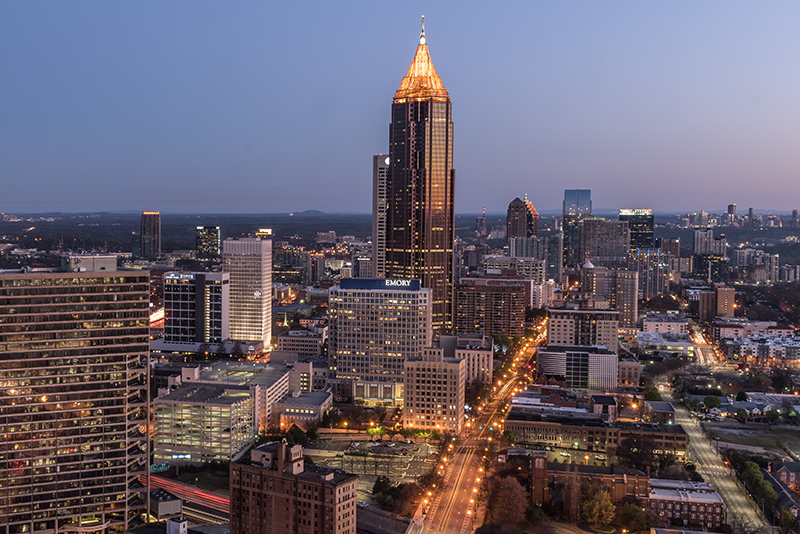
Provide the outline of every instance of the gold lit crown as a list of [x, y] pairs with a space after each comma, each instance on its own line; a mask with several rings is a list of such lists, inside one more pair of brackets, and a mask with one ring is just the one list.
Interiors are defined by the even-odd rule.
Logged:
[[394, 97], [394, 103], [400, 103], [410, 100], [417, 100], [432, 99], [441, 101], [449, 99], [449, 95], [440, 78], [437, 74], [431, 60], [425, 38], [423, 17], [423, 24], [418, 47], [413, 61], [408, 71]]

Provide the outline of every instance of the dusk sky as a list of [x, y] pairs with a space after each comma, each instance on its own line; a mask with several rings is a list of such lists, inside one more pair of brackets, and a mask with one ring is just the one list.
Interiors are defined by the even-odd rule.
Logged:
[[502, 212], [513, 198], [527, 194], [540, 211], [560, 209], [564, 188], [591, 188], [595, 208], [648, 207], [661, 211], [722, 210], [729, 202], [763, 211], [800, 209], [800, 2], [715, 1], [383, 2], [169, 2], [2, 2], [0, 15], [0, 212], [132, 210], [159, 209], [164, 212], [271, 213], [313, 209], [334, 213], [371, 211], [371, 155], [387, 152], [391, 99], [411, 62], [418, 42], [420, 15], [425, 15], [427, 40], [433, 62], [452, 98], [455, 129], [456, 213]]

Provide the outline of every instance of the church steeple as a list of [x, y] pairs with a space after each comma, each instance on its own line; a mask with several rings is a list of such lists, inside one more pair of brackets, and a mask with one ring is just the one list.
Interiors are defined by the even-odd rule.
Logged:
[[431, 60], [427, 46], [423, 15], [419, 44], [413, 61], [408, 71], [394, 97], [394, 103], [400, 103], [413, 100], [433, 99], [439, 101], [449, 100], [449, 95], [440, 78], [437, 74]]

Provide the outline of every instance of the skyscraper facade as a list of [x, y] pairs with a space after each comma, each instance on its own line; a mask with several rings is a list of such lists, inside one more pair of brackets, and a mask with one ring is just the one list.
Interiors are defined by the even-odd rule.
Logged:
[[229, 273], [193, 273], [171, 272], [164, 275], [165, 339], [167, 343], [207, 344], [212, 343], [220, 344], [229, 337]]
[[140, 223], [140, 243], [141, 257], [148, 259], [153, 259], [158, 258], [161, 254], [161, 227], [160, 212], [156, 211], [143, 211]]
[[390, 157], [386, 155], [374, 155], [373, 160], [373, 207], [372, 230], [372, 273], [358, 277], [365, 278], [385, 278], [386, 268], [387, 189]]
[[223, 271], [230, 274], [230, 303], [229, 326], [231, 339], [241, 341], [262, 342], [265, 348], [270, 347], [272, 322], [272, 240], [265, 235], [263, 237], [247, 238], [228, 238], [223, 243]]
[[386, 234], [386, 278], [420, 279], [423, 286], [432, 290], [432, 325], [435, 337], [452, 327], [452, 283], [453, 271], [455, 171], [453, 167], [453, 128], [451, 103], [449, 95], [433, 66], [426, 43], [423, 18], [423, 27], [414, 60], [393, 99], [390, 132], [390, 153]]
[[200, 260], [219, 260], [221, 251], [221, 235], [219, 226], [198, 226], [196, 229], [196, 258]]
[[101, 272], [92, 272], [91, 262], [82, 263], [83, 272], [42, 272], [30, 273], [0, 271], [0, 435], [0, 534], [46, 532], [50, 533], [124, 531], [146, 508], [137, 497], [142, 489], [138, 476], [147, 474], [147, 408], [149, 399], [146, 363], [149, 347], [149, 276], [147, 272], [116, 272], [113, 256]]
[[582, 264], [590, 262], [597, 266], [626, 269], [630, 243], [630, 232], [627, 221], [616, 221], [604, 219], [597, 217], [591, 217], [581, 220], [578, 226], [580, 259]]
[[513, 238], [538, 236], [539, 230], [539, 216], [531, 201], [529, 201], [526, 194], [524, 201], [517, 197], [510, 203], [507, 212], [507, 227], [506, 236], [509, 240]]
[[563, 254], [565, 265], [569, 267], [576, 267], [581, 264], [580, 249], [580, 234], [579, 223], [583, 218], [591, 216], [592, 212], [591, 194], [591, 190], [565, 190], [562, 212]]
[[619, 213], [619, 221], [628, 221], [628, 226], [630, 233], [630, 249], [632, 252], [638, 249], [652, 249], [654, 246], [654, 217], [651, 209], [621, 209]]

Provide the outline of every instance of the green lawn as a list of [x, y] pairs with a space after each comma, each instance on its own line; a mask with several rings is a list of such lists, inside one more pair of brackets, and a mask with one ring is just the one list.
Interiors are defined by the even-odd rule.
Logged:
[[800, 454], [800, 430], [791, 430], [785, 429], [775, 430], [763, 428], [754, 429], [752, 434], [737, 434], [721, 432], [717, 433], [714, 429], [709, 429], [711, 435], [718, 435], [721, 441], [740, 445], [761, 447], [778, 452], [783, 453], [783, 444], [787, 444], [790, 449], [796, 454]]

